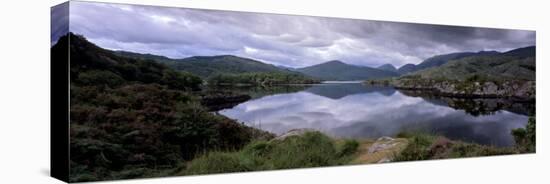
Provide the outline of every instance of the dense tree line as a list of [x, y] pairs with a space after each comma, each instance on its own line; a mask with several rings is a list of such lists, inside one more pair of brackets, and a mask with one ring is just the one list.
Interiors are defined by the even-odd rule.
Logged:
[[292, 74], [276, 72], [249, 72], [251, 73], [233, 74], [219, 74], [209, 78], [208, 83], [212, 85], [236, 85], [241, 84], [245, 85], [262, 86], [268, 86], [282, 84], [307, 84], [318, 83], [319, 81], [303, 75], [297, 74]]

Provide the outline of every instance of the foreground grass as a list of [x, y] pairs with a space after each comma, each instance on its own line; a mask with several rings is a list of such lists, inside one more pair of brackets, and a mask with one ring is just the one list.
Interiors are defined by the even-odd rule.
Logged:
[[186, 168], [177, 174], [182, 175], [220, 173], [282, 169], [344, 165], [350, 162], [359, 145], [358, 141], [348, 140], [336, 141], [319, 132], [308, 132], [299, 136], [292, 136], [282, 140], [260, 141], [254, 142], [245, 146], [242, 150], [234, 152], [211, 152], [191, 161]]
[[460, 158], [486, 156], [514, 154], [524, 153], [516, 147], [499, 147], [482, 145], [473, 143], [469, 143], [458, 141], [453, 141], [441, 136], [422, 133], [401, 133], [399, 137], [408, 139], [409, 143], [405, 149], [403, 149], [401, 153], [397, 154], [393, 161], [395, 162], [402, 161], [429, 160], [434, 159]]
[[409, 139], [409, 143], [405, 149], [395, 157], [393, 161], [406, 161], [423, 160], [436, 159], [457, 158], [474, 157], [485, 156], [502, 155], [526, 153], [536, 153], [536, 121], [535, 117], [530, 117], [525, 128], [512, 129], [511, 133], [514, 137], [516, 145], [512, 147], [499, 147], [489, 146], [450, 140], [444, 137], [430, 134], [420, 133], [402, 133], [397, 136], [399, 137]]
[[319, 132], [307, 132], [301, 135], [290, 136], [283, 139], [274, 139], [267, 141], [255, 141], [236, 151], [214, 151], [206, 153], [188, 162], [173, 174], [177, 175], [188, 175], [268, 170], [317, 167], [343, 165], [424, 160], [473, 157], [499, 155], [504, 155], [535, 152], [535, 119], [531, 118], [526, 128], [515, 129], [511, 132], [515, 137], [517, 144], [512, 147], [497, 147], [446, 139], [446, 137], [427, 133], [411, 132], [399, 133], [396, 138], [382, 138], [375, 140], [339, 140], [333, 139]]

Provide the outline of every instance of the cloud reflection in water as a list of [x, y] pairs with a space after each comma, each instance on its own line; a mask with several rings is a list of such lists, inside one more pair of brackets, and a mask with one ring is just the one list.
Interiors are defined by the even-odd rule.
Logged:
[[278, 94], [267, 96], [240, 104], [232, 108], [220, 111], [221, 114], [245, 123], [250, 126], [257, 127], [278, 134], [297, 128], [311, 128], [323, 131], [331, 136], [357, 138], [374, 138], [382, 136], [392, 136], [404, 130], [419, 130], [432, 132], [456, 139], [472, 142], [502, 146], [513, 145], [513, 139], [509, 131], [514, 128], [523, 127], [527, 121], [527, 116], [517, 114], [502, 110], [490, 115], [480, 116], [475, 117], [462, 110], [457, 110], [450, 107], [435, 104], [418, 97], [411, 97], [389, 88], [370, 88], [357, 84], [332, 84], [330, 85], [318, 85], [296, 93]]

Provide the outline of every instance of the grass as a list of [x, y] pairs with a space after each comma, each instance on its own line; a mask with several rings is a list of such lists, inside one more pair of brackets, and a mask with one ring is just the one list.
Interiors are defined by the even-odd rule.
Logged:
[[427, 160], [436, 159], [459, 158], [471, 157], [488, 156], [498, 155], [517, 154], [522, 152], [515, 147], [499, 147], [475, 144], [476, 143], [469, 143], [458, 141], [453, 141], [441, 136], [422, 133], [402, 133], [397, 136], [410, 140], [407, 146], [401, 153], [397, 155], [393, 161], [404, 161]]
[[[223, 173], [254, 171], [317, 167], [342, 165], [378, 163], [382, 160], [391, 162], [459, 158], [527, 153], [521, 143], [513, 147], [497, 147], [446, 139], [446, 137], [430, 132], [413, 132], [401, 132], [395, 139], [381, 140], [373, 140], [333, 139], [319, 132], [307, 132], [301, 135], [290, 136], [283, 139], [257, 140], [246, 145], [241, 149], [233, 151], [213, 151], [207, 152], [192, 160], [183, 164], [178, 169], [163, 173], [166, 175], [189, 175]], [[529, 125], [523, 130], [515, 130], [515, 135], [520, 137], [529, 146], [534, 146], [534, 127], [535, 121], [532, 117]], [[150, 171], [138, 169], [119, 173], [119, 178], [130, 178], [136, 175], [149, 175]], [[392, 146], [375, 152], [368, 151], [374, 144], [386, 144]], [[517, 132], [527, 132], [521, 135]]]
[[257, 141], [249, 144], [239, 151], [233, 152], [211, 152], [204, 155], [189, 162], [186, 169], [177, 174], [181, 175], [220, 173], [267, 170], [280, 169], [301, 168], [327, 166], [342, 165], [349, 163], [353, 158], [359, 146], [358, 142], [354, 140], [334, 140], [319, 132], [308, 132], [302, 135], [289, 137], [283, 140]]
[[[288, 137], [282, 140], [256, 141], [248, 144], [242, 149], [230, 152], [224, 151], [217, 151], [209, 152], [187, 163], [176, 175], [184, 175], [223, 173], [268, 170], [344, 165], [377, 163], [381, 161], [388, 161], [392, 162], [473, 157], [524, 153], [517, 147], [496, 147], [451, 140], [437, 134], [418, 132], [405, 132], [398, 134], [396, 139], [388, 140], [336, 140], [318, 132], [308, 132], [302, 135]], [[394, 146], [375, 152], [369, 152], [369, 148], [375, 144], [389, 144]]]

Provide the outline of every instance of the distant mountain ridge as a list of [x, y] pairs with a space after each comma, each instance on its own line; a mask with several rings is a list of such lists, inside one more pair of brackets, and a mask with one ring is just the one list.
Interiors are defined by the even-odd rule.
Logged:
[[338, 60], [334, 60], [323, 63], [307, 67], [301, 68], [296, 69], [296, 71], [303, 73], [306, 75], [324, 80], [359, 80], [376, 79], [389, 77], [400, 76], [397, 73], [374, 68], [363, 66], [350, 65]]
[[[277, 66], [261, 62], [256, 60], [230, 55], [208, 56], [196, 56], [180, 59], [172, 59], [167, 57], [148, 54], [144, 54], [122, 51], [118, 51], [117, 54], [127, 57], [138, 59], [148, 59], [157, 61], [165, 64], [177, 70], [189, 72], [204, 78], [212, 77], [217, 74], [237, 74], [253, 72], [276, 72], [295, 75], [299, 74], [323, 80], [363, 80], [399, 76], [396, 72], [363, 66], [350, 65], [337, 60], [302, 68], [293, 68]], [[384, 67], [390, 68], [396, 68], [389, 64]]]
[[391, 64], [384, 64], [376, 68], [378, 69], [392, 72], [397, 72], [397, 68]]
[[300, 74], [296, 72], [259, 61], [247, 58], [240, 57], [232, 55], [204, 56], [196, 56], [180, 59], [171, 59], [163, 56], [159, 56], [148, 54], [143, 54], [128, 52], [116, 52], [119, 54], [128, 57], [144, 59], [151, 59], [165, 64], [177, 70], [189, 72], [204, 78], [207, 78], [219, 74], [236, 74], [254, 72], [279, 72], [287, 74]]
[[506, 52], [489, 51], [471, 52], [461, 52], [438, 55], [429, 58], [418, 64], [406, 64], [398, 68], [390, 64], [385, 64], [375, 67], [360, 66], [348, 64], [338, 60], [334, 60], [319, 64], [301, 68], [293, 68], [282, 66], [278, 66], [247, 58], [231, 55], [205, 56], [196, 56], [180, 59], [172, 59], [167, 57], [150, 54], [144, 54], [121, 51], [114, 52], [118, 55], [132, 58], [153, 60], [160, 62], [178, 70], [189, 72], [204, 78], [207, 78], [217, 74], [235, 74], [255, 72], [272, 72], [296, 75], [301, 74], [323, 80], [365, 80], [395, 77], [414, 73], [419, 71], [442, 66], [452, 61], [472, 57], [495, 56], [512, 56], [518, 58], [526, 58], [534, 56], [535, 50], [535, 46], [514, 49]]

